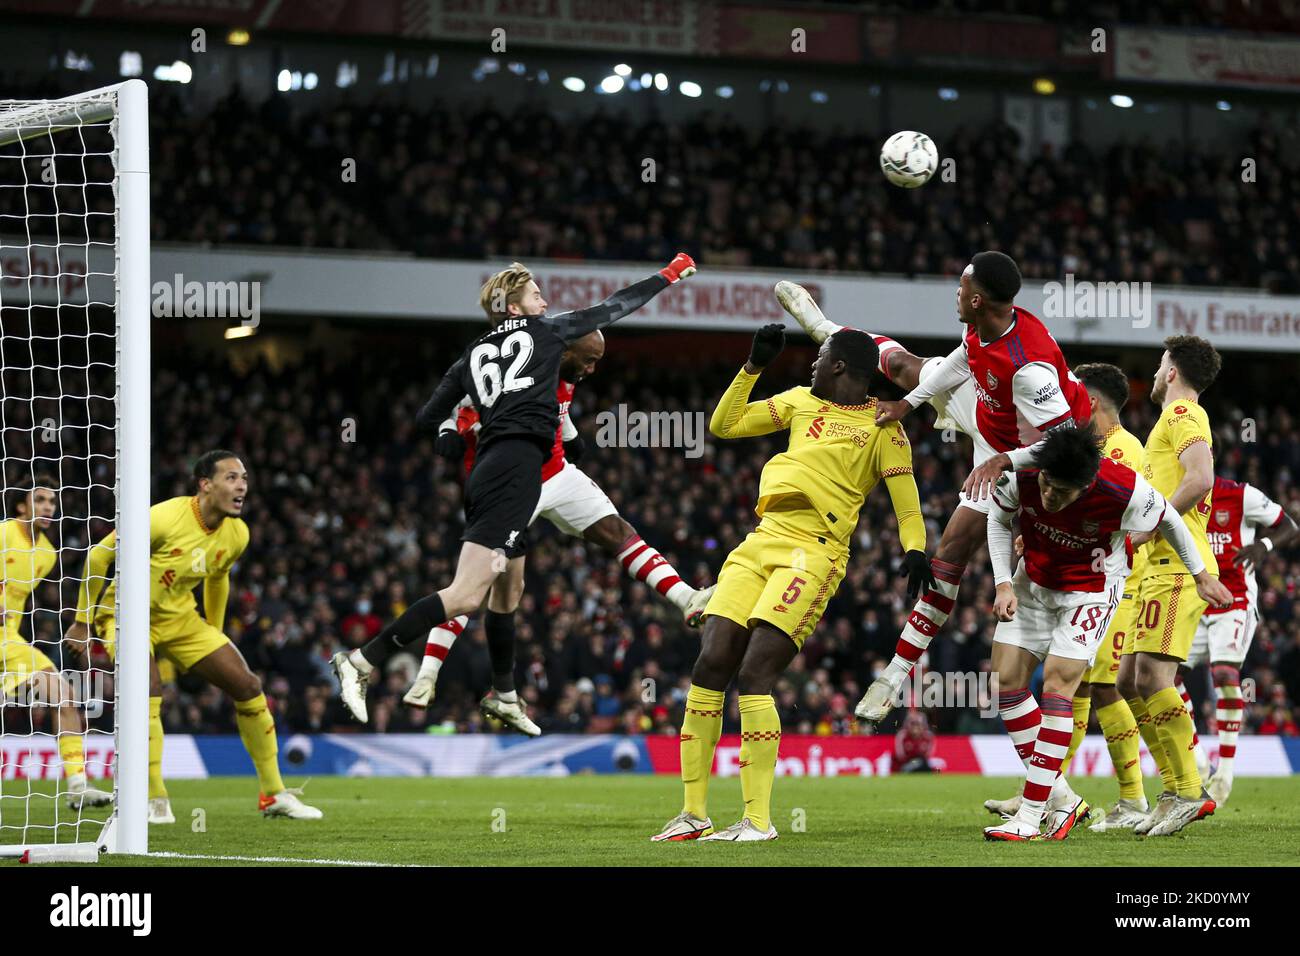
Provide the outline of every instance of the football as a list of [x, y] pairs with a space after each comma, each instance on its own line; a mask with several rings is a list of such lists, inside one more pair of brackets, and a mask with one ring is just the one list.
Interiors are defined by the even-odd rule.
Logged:
[[880, 160], [881, 168], [886, 178], [895, 185], [905, 188], [916, 188], [928, 181], [936, 170], [938, 162], [937, 150], [932, 140], [925, 134], [913, 131], [900, 131], [891, 136], [885, 143], [881, 151]]

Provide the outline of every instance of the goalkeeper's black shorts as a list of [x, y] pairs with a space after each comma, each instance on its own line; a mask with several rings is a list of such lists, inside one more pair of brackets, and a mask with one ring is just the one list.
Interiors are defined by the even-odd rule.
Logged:
[[466, 527], [461, 539], [495, 550], [500, 549], [508, 559], [523, 555], [528, 549], [528, 527], [541, 495], [541, 470], [547, 455], [537, 443], [526, 439], [502, 438], [490, 444], [476, 459], [465, 486]]

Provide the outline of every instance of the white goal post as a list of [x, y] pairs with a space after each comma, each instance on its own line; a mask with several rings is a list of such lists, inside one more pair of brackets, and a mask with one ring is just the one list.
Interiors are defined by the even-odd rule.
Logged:
[[[81, 547], [74, 560], [63, 554], [41, 587], [71, 594], [92, 541], [84, 540], [91, 526], [116, 530], [117, 546], [111, 581], [115, 582], [116, 656], [109, 699], [95, 703], [112, 705], [112, 733], [98, 731], [115, 798], [108, 811], [75, 810], [70, 822], [61, 818], [63, 803], [56, 781], [54, 798], [31, 782], [31, 767], [10, 767], [0, 775], [0, 856], [18, 856], [32, 849], [32, 860], [84, 856], [89, 850], [137, 854], [147, 853], [150, 398], [150, 197], [147, 86], [134, 79], [58, 100], [0, 100], [0, 267], [0, 317], [0, 366], [3, 406], [15, 418], [0, 425], [16, 445], [0, 444], [6, 519], [11, 519], [12, 476], [20, 470], [34, 476], [55, 461], [59, 496], [54, 521], [56, 549], [75, 537]], [[46, 646], [72, 621], [65, 598], [57, 609], [23, 611], [31, 638], [36, 639], [36, 614], [44, 613], [41, 632]], [[96, 428], [113, 430], [113, 453], [94, 454]], [[63, 473], [70, 458], [87, 477], [83, 484]], [[6, 796], [14, 779], [27, 780], [25, 793]], [[111, 183], [89, 171], [111, 168]], [[60, 726], [39, 715], [30, 726]], [[65, 350], [85, 359], [65, 366]], [[37, 446], [41, 430], [54, 449]], [[95, 383], [103, 378], [104, 394], [96, 394]], [[6, 728], [0, 715], [0, 746]], [[39, 606], [34, 592], [27, 607]], [[97, 513], [89, 503], [104, 502]]]

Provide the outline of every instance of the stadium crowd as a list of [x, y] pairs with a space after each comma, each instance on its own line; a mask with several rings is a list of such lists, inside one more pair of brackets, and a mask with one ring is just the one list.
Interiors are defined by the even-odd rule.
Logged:
[[[329, 658], [337, 649], [358, 646], [414, 599], [449, 580], [461, 530], [460, 469], [434, 456], [431, 441], [413, 434], [411, 419], [455, 347], [437, 350], [427, 336], [399, 332], [354, 356], [316, 354], [283, 369], [186, 365], [182, 355], [158, 355], [155, 389], [154, 499], [191, 492], [191, 461], [207, 446], [236, 448], [249, 466], [251, 546], [235, 569], [226, 629], [264, 683], [282, 733], [360, 730], [338, 703]], [[517, 681], [542, 731], [676, 733], [699, 640], [672, 606], [626, 575], [616, 560], [539, 522], [518, 626]], [[676, 370], [650, 366], [621, 351], [615, 334], [605, 363], [578, 390], [573, 413], [587, 446], [580, 465], [607, 491], [625, 517], [695, 585], [711, 583], [727, 553], [756, 523], [752, 511], [761, 465], [779, 448], [782, 436], [726, 442], [709, 437], [703, 457], [686, 459], [681, 449], [600, 447], [596, 415], [625, 402], [628, 409], [709, 414], [747, 347], [737, 336], [734, 362], [715, 358]], [[791, 733], [857, 733], [851, 707], [889, 658], [910, 606], [895, 572], [901, 556], [889, 499], [882, 487], [869, 497], [858, 527], [847, 577], [776, 693], [783, 723]], [[1300, 721], [1300, 627], [1296, 614], [1300, 559], [1294, 550], [1273, 554], [1259, 577], [1263, 618], [1243, 675], [1255, 682], [1257, 702], [1249, 709], [1246, 732], [1294, 734]], [[483, 630], [475, 620], [447, 658], [432, 708], [425, 712], [401, 704], [419, 659], [399, 654], [371, 692], [372, 730], [466, 732], [486, 729], [475, 705], [491, 682]], [[1300, 512], [1300, 421], [1280, 404], [1249, 408], [1258, 442], [1242, 442], [1238, 435], [1247, 416], [1215, 387], [1205, 397], [1216, 431], [1217, 471], [1254, 482], [1295, 514]], [[992, 576], [983, 557], [971, 565], [949, 627], [931, 647], [928, 669], [946, 674], [987, 671], [992, 633]], [[966, 438], [933, 430], [929, 413], [908, 419], [918, 481], [932, 546], [952, 509], [969, 461]], [[170, 732], [233, 732], [232, 706], [219, 692], [183, 675], [165, 690], [164, 723]], [[969, 707], [931, 709], [930, 722], [939, 732], [998, 732], [998, 722]], [[758, 396], [801, 382], [811, 350], [792, 347], [759, 385]], [[1203, 668], [1189, 683], [1205, 731], [1213, 724], [1213, 700]], [[1125, 414], [1129, 428], [1142, 437], [1154, 420], [1154, 407], [1139, 396]], [[80, 551], [63, 561], [63, 607], [73, 607]], [[57, 639], [57, 615], [35, 615], [38, 638]], [[58, 584], [37, 590], [38, 607], [58, 608]], [[739, 727], [734, 698], [726, 729]], [[10, 710], [7, 727], [24, 718]]]
[[[943, 158], [954, 158], [961, 182], [980, 182], [978, 191], [936, 179], [924, 190], [906, 191], [887, 186], [877, 167], [882, 131], [820, 132], [774, 125], [755, 131], [711, 112], [685, 124], [638, 123], [603, 108], [569, 119], [527, 106], [507, 115], [489, 104], [414, 108], [388, 99], [291, 114], [283, 97], [253, 107], [235, 91], [208, 113], [192, 116], [177, 102], [151, 112], [155, 161], [177, 175], [155, 181], [155, 239], [188, 242], [407, 251], [423, 257], [659, 261], [684, 248], [703, 264], [918, 275], [959, 273], [969, 248], [999, 247], [1016, 257], [1026, 277], [1099, 276], [1112, 280], [1296, 290], [1300, 268], [1300, 125], [1271, 121], [1250, 133], [1235, 152], [1217, 154], [1149, 140], [1099, 150], [1076, 141], [1059, 153], [1018, 159], [1018, 134], [1005, 124], [959, 131], [939, 144]], [[1242, 183], [1241, 155], [1255, 158], [1258, 182]], [[356, 182], [340, 184], [340, 162], [356, 160]], [[645, 156], [657, 159], [656, 182], [640, 178]]]

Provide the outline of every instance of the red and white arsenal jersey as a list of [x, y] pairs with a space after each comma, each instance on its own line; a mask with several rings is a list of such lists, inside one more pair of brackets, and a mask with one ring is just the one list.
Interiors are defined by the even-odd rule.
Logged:
[[1016, 413], [1018, 405], [1029, 424], [1040, 431], [1045, 431], [1071, 419], [1082, 426], [1092, 416], [1086, 387], [1074, 377], [1053, 337], [1041, 321], [1025, 309], [1013, 307], [1014, 322], [1003, 335], [991, 342], [983, 343], [973, 325], [964, 336], [965, 354], [977, 396], [976, 419], [981, 435], [997, 452], [1009, 452], [1022, 446]]
[[1015, 471], [1013, 480], [1005, 476], [997, 485], [993, 498], [995, 505], [1010, 514], [1020, 511], [1026, 573], [1033, 582], [1047, 589], [1064, 592], [1102, 592], [1121, 582], [1131, 571], [1131, 557], [1127, 542], [1127, 532], [1154, 531], [1165, 513], [1166, 500], [1133, 470], [1103, 458], [1095, 481], [1078, 499], [1059, 512], [1051, 512], [1043, 505], [1038, 483], [1038, 468]]
[[1216, 476], [1211, 497], [1211, 511], [1207, 525], [1207, 539], [1218, 564], [1220, 581], [1233, 594], [1233, 605], [1226, 609], [1208, 608], [1205, 614], [1218, 614], [1241, 608], [1253, 608], [1256, 602], [1257, 586], [1253, 567], [1248, 571], [1232, 562], [1240, 549], [1254, 542], [1257, 527], [1272, 528], [1282, 523], [1283, 509], [1252, 485]]
[[[561, 380], [556, 391], [559, 408], [559, 420], [550, 456], [542, 468], [541, 476], [543, 483], [565, 467], [563, 442], [577, 434], [568, 421], [568, 413], [575, 390], [575, 385]], [[479, 429], [479, 414], [467, 398], [458, 406], [456, 426], [466, 443], [466, 451], [463, 461], [466, 477], [472, 468], [476, 452], [477, 433]]]

